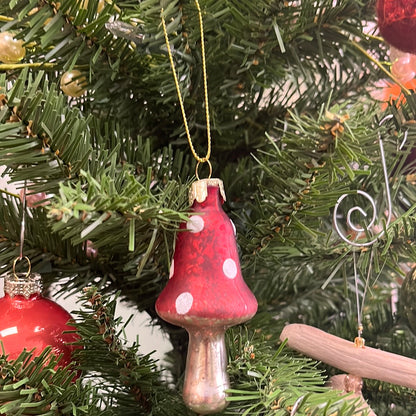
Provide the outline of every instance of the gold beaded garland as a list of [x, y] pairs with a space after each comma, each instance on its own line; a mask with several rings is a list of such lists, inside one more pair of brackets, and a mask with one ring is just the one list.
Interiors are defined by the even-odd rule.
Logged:
[[1, 62], [10, 64], [17, 63], [23, 59], [26, 53], [26, 49], [23, 45], [23, 40], [15, 39], [13, 33], [5, 31], [5, 32], [0, 33], [0, 60]]
[[60, 81], [60, 87], [63, 92], [67, 95], [73, 97], [79, 97], [85, 93], [87, 84], [86, 77], [82, 75], [80, 71], [75, 69], [75, 70], [68, 71], [63, 74]]

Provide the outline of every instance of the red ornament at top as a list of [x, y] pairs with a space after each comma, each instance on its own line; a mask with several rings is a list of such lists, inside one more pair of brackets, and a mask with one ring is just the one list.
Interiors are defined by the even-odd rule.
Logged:
[[235, 236], [235, 227], [222, 209], [225, 198], [220, 179], [205, 179], [192, 183], [191, 194], [192, 207], [189, 221], [181, 225], [181, 230], [178, 234], [170, 274], [170, 279], [156, 302], [156, 309], [160, 317], [171, 323], [185, 328], [189, 334], [189, 344], [183, 392], [184, 400], [187, 406], [199, 414], [217, 413], [227, 406], [225, 390], [230, 387], [226, 371], [227, 361], [224, 338], [225, 331], [228, 327], [242, 323], [253, 317], [257, 310], [257, 301], [243, 279], [241, 273]]
[[36, 273], [27, 274], [11, 273], [5, 275], [4, 287], [5, 295], [0, 300], [0, 340], [3, 344], [6, 355], [12, 360], [17, 358], [23, 349], [30, 350], [35, 348], [34, 356], [39, 356], [47, 346], [52, 346], [52, 351], [56, 356], [63, 355], [58, 365], [64, 367], [71, 363], [71, 355], [73, 350], [79, 347], [69, 344], [76, 341], [79, 337], [74, 333], [62, 333], [75, 328], [67, 324], [72, 318], [70, 314], [55, 302], [41, 296], [42, 289], [41, 276]]
[[405, 52], [416, 53], [416, 0], [378, 0], [377, 6], [378, 24], [380, 32], [386, 41], [391, 45]]

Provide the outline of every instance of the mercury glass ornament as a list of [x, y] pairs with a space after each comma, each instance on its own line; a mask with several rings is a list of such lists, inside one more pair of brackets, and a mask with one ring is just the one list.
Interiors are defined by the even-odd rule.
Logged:
[[197, 181], [192, 184], [190, 201], [192, 205], [189, 221], [181, 225], [177, 238], [170, 274], [170, 279], [156, 302], [156, 310], [160, 317], [171, 323], [185, 328], [189, 335], [189, 342], [183, 390], [184, 404], [197, 413], [202, 415], [220, 412], [227, 406], [226, 391], [229, 387], [229, 379], [226, 371], [227, 363], [227, 356], [224, 335], [227, 328], [244, 322], [253, 317], [257, 310], [257, 301], [243, 279], [241, 273], [235, 236], [235, 227], [222, 209], [222, 205], [225, 199], [222, 183], [219, 179], [206, 179]]

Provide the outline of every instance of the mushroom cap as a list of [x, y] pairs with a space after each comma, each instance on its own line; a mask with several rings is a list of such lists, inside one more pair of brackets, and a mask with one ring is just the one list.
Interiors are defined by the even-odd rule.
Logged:
[[170, 279], [156, 302], [156, 310], [160, 317], [169, 322], [186, 328], [194, 326], [218, 326], [227, 327], [244, 322], [254, 316], [257, 310], [257, 302], [254, 296], [242, 278], [235, 235], [235, 228], [231, 221], [222, 209], [223, 200], [219, 192], [219, 186], [208, 186], [206, 199], [202, 202], [194, 201], [188, 222], [181, 224], [180, 231], [177, 237], [175, 251], [170, 273]]

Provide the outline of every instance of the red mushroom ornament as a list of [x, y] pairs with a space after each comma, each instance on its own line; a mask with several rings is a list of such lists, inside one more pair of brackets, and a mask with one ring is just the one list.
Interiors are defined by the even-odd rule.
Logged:
[[199, 414], [209, 414], [219, 412], [227, 406], [225, 390], [229, 388], [229, 380], [226, 370], [227, 358], [224, 335], [227, 328], [245, 322], [254, 316], [257, 310], [257, 301], [243, 279], [241, 273], [235, 236], [235, 227], [221, 207], [225, 199], [222, 181], [218, 179], [204, 179], [193, 182], [190, 193], [191, 212], [189, 221], [180, 225], [182, 230], [178, 233], [169, 281], [157, 300], [156, 309], [160, 317], [171, 323], [185, 328], [189, 335], [189, 342], [183, 393], [185, 404], [192, 410]]

